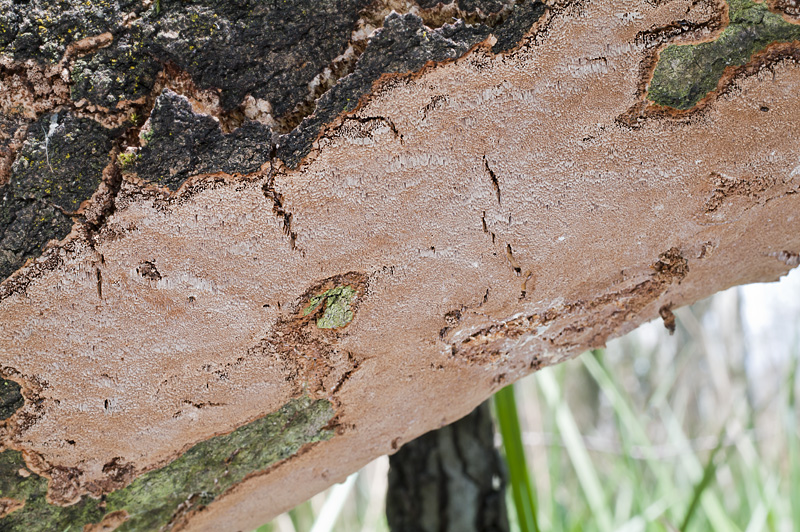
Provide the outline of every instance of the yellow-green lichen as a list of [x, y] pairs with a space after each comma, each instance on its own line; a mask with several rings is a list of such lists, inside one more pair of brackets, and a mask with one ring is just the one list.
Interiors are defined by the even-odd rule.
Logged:
[[125, 511], [129, 517], [117, 530], [121, 532], [159, 530], [168, 525], [176, 514], [205, 506], [225, 491], [252, 473], [262, 471], [279, 461], [290, 457], [307, 444], [330, 439], [334, 432], [326, 427], [335, 414], [331, 404], [324, 400], [314, 400], [304, 396], [289, 402], [279, 410], [241, 427], [228, 434], [217, 436], [197, 444], [165, 467], [144, 474], [124, 488], [108, 494], [101, 500], [84, 496], [78, 503], [65, 507], [51, 504], [46, 501], [47, 479], [34, 474], [19, 475], [27, 467], [19, 451], [9, 450], [0, 453], [0, 498], [9, 498], [24, 502], [24, 506], [0, 519], [0, 530], [11, 532], [23, 531], [28, 532], [80, 529], [87, 524], [100, 522], [104, 516], [113, 512]]
[[125, 170], [129, 169], [138, 157], [138, 153], [120, 153], [117, 158], [121, 169]]
[[313, 312], [324, 303], [324, 310], [321, 316], [317, 317], [316, 326], [321, 329], [338, 328], [346, 325], [353, 320], [353, 312], [351, 307], [356, 295], [355, 289], [348, 285], [346, 286], [341, 286], [330, 289], [323, 293], [312, 297], [303, 312], [303, 316], [307, 316]]
[[142, 140], [143, 144], [147, 144], [148, 143], [152, 140], [154, 135], [154, 131], [152, 129], [148, 129], [148, 130], [141, 133], [140, 134], [140, 139]]
[[714, 90], [727, 67], [740, 67], [748, 63], [755, 54], [764, 50], [772, 43], [800, 41], [800, 26], [786, 22], [781, 16], [770, 11], [765, 3], [756, 3], [751, 0], [728, 0], [730, 24], [717, 39], [711, 42], [692, 45], [670, 45], [661, 52], [648, 91], [648, 99], [657, 104], [683, 110], [691, 109], [710, 92]]

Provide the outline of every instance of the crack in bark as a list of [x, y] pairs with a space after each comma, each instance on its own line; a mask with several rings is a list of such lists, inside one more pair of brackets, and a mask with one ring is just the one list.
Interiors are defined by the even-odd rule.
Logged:
[[515, 258], [513, 254], [513, 250], [510, 243], [506, 243], [506, 256], [516, 276], [521, 276], [521, 268], [518, 262]]
[[274, 214], [281, 219], [284, 233], [289, 239], [290, 250], [297, 250], [296, 244], [297, 234], [292, 229], [292, 219], [293, 215], [284, 208], [283, 201], [283, 196], [275, 189], [275, 178], [277, 174], [276, 166], [276, 145], [272, 142], [270, 158], [270, 169], [265, 183], [262, 188], [265, 198], [272, 203], [272, 209]]
[[486, 218], [486, 211], [482, 212], [481, 220], [482, 228], [484, 233], [490, 234], [492, 241], [493, 245], [496, 241], [496, 234], [492, 231], [489, 230], [487, 225]]
[[348, 382], [355, 372], [357, 372], [361, 364], [361, 360], [357, 359], [351, 352], [347, 352], [348, 361], [351, 365], [351, 369], [347, 370], [336, 383], [331, 389], [330, 394], [333, 395], [340, 391], [342, 387]]
[[489, 165], [485, 153], [483, 157], [484, 168], [490, 178], [493, 188], [495, 192], [498, 204], [499, 206], [501, 203], [501, 192], [499, 182], [494, 171], [493, 171]]
[[[343, 121], [343, 127], [348, 122], [352, 121], [360, 124], [369, 125], [377, 121], [386, 125], [392, 132], [395, 138], [396, 138], [400, 141], [401, 145], [405, 143], [404, 137], [391, 119], [383, 116], [369, 116], [365, 117], [359, 116], [348, 116]], [[343, 136], [341, 133], [341, 127], [333, 132], [332, 137]], [[371, 131], [366, 134], [370, 135]]]

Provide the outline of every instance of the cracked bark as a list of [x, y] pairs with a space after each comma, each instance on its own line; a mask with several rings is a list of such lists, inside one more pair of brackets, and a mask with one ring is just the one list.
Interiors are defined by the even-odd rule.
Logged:
[[[27, 530], [72, 526], [214, 530], [223, 524], [251, 529], [403, 443], [465, 415], [503, 385], [660, 317], [671, 327], [673, 310], [737, 283], [775, 280], [800, 263], [799, 38], [796, 2], [599, 0], [299, 1], [288, 3], [112, 0], [96, 3], [0, 0], [0, 490], [0, 528]], [[159, 505], [136, 495], [143, 484], [162, 487], [167, 471], [180, 471], [179, 498]], [[158, 516], [158, 524], [137, 521], [144, 511]], [[199, 467], [225, 478], [188, 474]]]

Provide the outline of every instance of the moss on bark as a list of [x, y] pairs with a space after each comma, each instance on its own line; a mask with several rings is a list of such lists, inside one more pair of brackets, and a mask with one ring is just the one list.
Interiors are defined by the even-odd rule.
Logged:
[[166, 466], [143, 474], [127, 486], [98, 499], [84, 497], [76, 504], [64, 507], [47, 503], [47, 479], [28, 472], [20, 451], [7, 450], [0, 454], [0, 497], [24, 502], [24, 506], [0, 519], [0, 530], [26, 532], [77, 529], [87, 524], [98, 523], [108, 514], [125, 511], [128, 517], [117, 531], [149, 531], [167, 527], [183, 514], [207, 505], [226, 490], [254, 472], [261, 471], [297, 453], [304, 445], [329, 439], [335, 434], [326, 427], [334, 415], [332, 405], [326, 400], [313, 400], [305, 396], [289, 402], [278, 411], [258, 419], [231, 432], [197, 444]]
[[800, 26], [788, 23], [779, 15], [770, 11], [765, 3], [755, 3], [750, 0], [728, 0], [730, 23], [718, 38], [711, 42], [691, 45], [671, 45], [664, 49], [661, 53], [648, 90], [648, 99], [657, 104], [683, 110], [691, 109], [710, 92], [716, 88], [726, 68], [743, 66], [748, 63], [755, 54], [764, 50], [772, 43], [800, 40]]
[[0, 420], [4, 420], [9, 418], [23, 405], [24, 399], [21, 393], [21, 388], [19, 384], [14, 381], [0, 378]]
[[316, 324], [318, 328], [337, 328], [345, 326], [352, 321], [354, 315], [351, 306], [356, 294], [355, 289], [348, 285], [333, 288], [317, 296], [312, 297], [308, 306], [303, 310], [303, 315], [307, 316], [317, 309], [324, 301], [324, 312], [317, 319]]

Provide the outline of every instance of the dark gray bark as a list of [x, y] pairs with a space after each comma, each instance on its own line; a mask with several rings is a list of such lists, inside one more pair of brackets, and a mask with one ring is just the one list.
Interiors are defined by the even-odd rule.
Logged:
[[[324, 127], [344, 112], [352, 111], [382, 75], [415, 73], [429, 63], [457, 59], [491, 34], [496, 34], [495, 54], [515, 47], [546, 9], [538, 0], [463, 0], [457, 6], [474, 24], [461, 20], [431, 28], [418, 15], [394, 13], [381, 21], [382, 3], [364, 0], [269, 2], [244, 2], [154, 0], [151, 4], [133, 0], [114, 0], [98, 8], [76, 2], [59, 3], [44, 1], [29, 4], [0, 0], [0, 55], [15, 60], [11, 67], [0, 64], [0, 82], [22, 76], [30, 87], [35, 83], [20, 62], [31, 59], [43, 70], [61, 61], [70, 81], [47, 78], [69, 97], [52, 88], [31, 98], [39, 101], [36, 121], [0, 106], [0, 282], [30, 259], [39, 256], [49, 241], [64, 239], [75, 223], [87, 221], [77, 207], [97, 190], [113, 145], [122, 153], [128, 148], [140, 151], [120, 157], [118, 164], [147, 182], [176, 190], [191, 175], [219, 172], [242, 175], [254, 171], [273, 156], [293, 168], [299, 165]], [[192, 113], [189, 102], [168, 90], [157, 97], [165, 80], [178, 72], [187, 73], [197, 88], [212, 91], [219, 100], [221, 116], [234, 131], [226, 136], [212, 117]], [[276, 132], [261, 123], [247, 120], [243, 102], [247, 96], [268, 100]], [[373, 22], [382, 28], [366, 41], [351, 40], [360, 20]], [[76, 117], [92, 107], [95, 117], [115, 118], [120, 126], [108, 130], [90, 118]], [[69, 205], [60, 204], [53, 189], [69, 199]], [[97, 37], [97, 43], [80, 44], [86, 37]], [[422, 2], [419, 7], [432, 8], [440, 2]], [[352, 58], [338, 60], [350, 46]], [[148, 128], [141, 122], [149, 116]]]
[[494, 432], [488, 400], [459, 421], [411, 441], [390, 458], [389, 487], [387, 498], [387, 518], [392, 532], [500, 532], [509, 530], [504, 495], [505, 483], [505, 464], [494, 444]]

